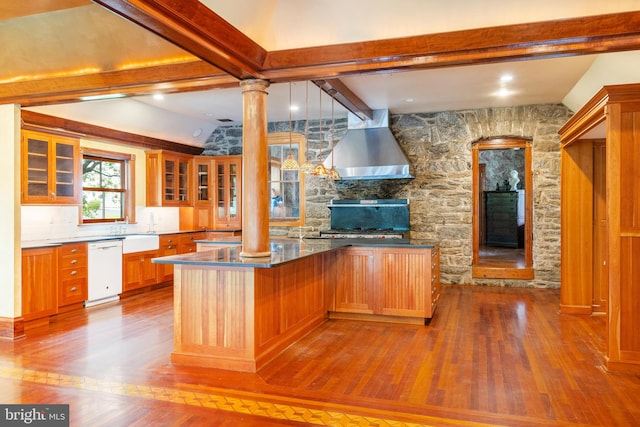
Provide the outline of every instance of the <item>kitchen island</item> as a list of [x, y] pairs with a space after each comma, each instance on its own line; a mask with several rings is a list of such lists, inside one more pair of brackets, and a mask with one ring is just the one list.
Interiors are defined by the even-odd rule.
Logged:
[[270, 240], [271, 255], [263, 258], [241, 258], [240, 242], [222, 241], [197, 242], [202, 251], [196, 253], [156, 258], [153, 263], [174, 265], [174, 347], [171, 357], [173, 363], [192, 366], [211, 367], [255, 373], [288, 347], [329, 318], [348, 318], [416, 323], [425, 323], [433, 314], [439, 294], [438, 246], [422, 242], [398, 243], [368, 239], [285, 239]]

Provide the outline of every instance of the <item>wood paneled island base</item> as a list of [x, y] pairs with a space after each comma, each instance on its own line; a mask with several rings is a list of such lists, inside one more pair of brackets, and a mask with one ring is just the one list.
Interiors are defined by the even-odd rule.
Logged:
[[174, 364], [216, 368], [256, 373], [286, 349], [332, 316], [355, 316], [361, 320], [425, 324], [434, 313], [439, 295], [439, 252], [436, 246], [418, 241], [404, 244], [360, 242], [359, 246], [354, 239], [325, 239], [311, 240], [281, 239], [270, 241], [271, 256], [262, 258], [242, 258], [242, 247], [236, 242], [211, 241], [198, 243], [200, 252], [156, 258], [153, 263], [174, 265], [174, 348], [170, 358]]
[[175, 265], [174, 278], [174, 350], [170, 358], [173, 363], [192, 366], [219, 368], [247, 372], [256, 372], [292, 344], [328, 319], [324, 305], [323, 256], [319, 254], [269, 268], [204, 266], [200, 265]]

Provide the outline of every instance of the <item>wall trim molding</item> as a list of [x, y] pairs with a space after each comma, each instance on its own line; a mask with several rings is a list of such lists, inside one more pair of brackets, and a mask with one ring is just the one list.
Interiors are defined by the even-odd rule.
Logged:
[[21, 317], [14, 318], [0, 317], [0, 339], [9, 339], [14, 340], [22, 338], [25, 336], [25, 323], [23, 318]]

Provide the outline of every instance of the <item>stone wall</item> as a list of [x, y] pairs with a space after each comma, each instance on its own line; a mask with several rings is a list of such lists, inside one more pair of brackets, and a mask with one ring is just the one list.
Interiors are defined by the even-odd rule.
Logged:
[[[329, 210], [325, 205], [333, 198], [409, 198], [411, 203], [411, 237], [431, 240], [441, 244], [441, 275], [443, 283], [513, 286], [560, 287], [560, 146], [557, 131], [571, 116], [572, 112], [562, 105], [537, 105], [430, 113], [391, 115], [390, 128], [409, 158], [415, 178], [409, 180], [331, 181], [313, 176], [307, 177], [305, 187], [306, 213], [306, 225], [319, 229], [329, 228]], [[472, 279], [471, 274], [472, 248], [472, 143], [480, 138], [514, 136], [532, 138], [533, 206], [533, 248], [535, 281], [483, 279]], [[241, 127], [220, 127], [212, 134], [205, 148], [204, 154], [235, 154], [241, 147]], [[329, 146], [328, 121], [324, 121], [322, 139], [318, 130], [318, 121], [310, 122], [309, 151], [311, 160], [324, 159], [330, 154]], [[346, 119], [336, 121], [336, 141], [346, 130]], [[288, 130], [283, 123], [269, 124], [269, 132]], [[295, 130], [304, 134], [304, 120], [295, 123]], [[273, 228], [272, 234], [288, 234], [289, 230]]]

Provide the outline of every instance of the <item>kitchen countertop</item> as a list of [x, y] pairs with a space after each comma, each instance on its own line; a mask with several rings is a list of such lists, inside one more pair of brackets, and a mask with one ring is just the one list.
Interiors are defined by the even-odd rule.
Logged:
[[[157, 235], [159, 236], [171, 234], [184, 234], [200, 232], [204, 230], [180, 231], [176, 230], [174, 231], [160, 231], [152, 233], [136, 233], [114, 234], [109, 234], [88, 236], [64, 237], [48, 239], [25, 241], [21, 241], [21, 249], [28, 249], [42, 247], [52, 247], [59, 246], [66, 243], [74, 243], [91, 242], [109, 240], [122, 240], [128, 235]], [[214, 232], [221, 232], [218, 230], [208, 230]]]
[[305, 239], [281, 238], [271, 240], [270, 245], [271, 255], [266, 257], [240, 257], [241, 241], [217, 240], [196, 241], [200, 244], [208, 244], [222, 246], [193, 253], [154, 258], [152, 262], [160, 264], [197, 265], [208, 266], [236, 266], [262, 268], [268, 268], [309, 256], [347, 246], [370, 247], [432, 248], [438, 246], [425, 240], [403, 240], [395, 243], [392, 239], [373, 239], [369, 238], [357, 239], [352, 238], [342, 239]]

